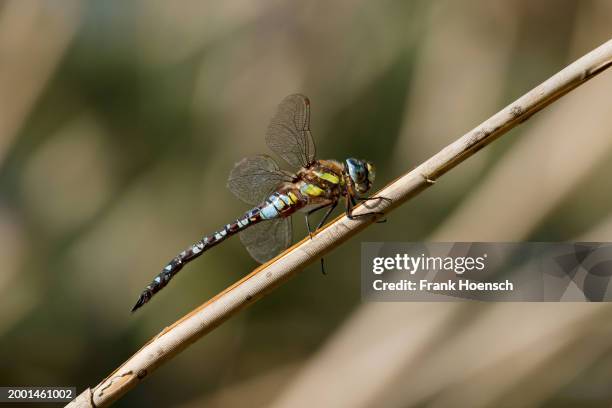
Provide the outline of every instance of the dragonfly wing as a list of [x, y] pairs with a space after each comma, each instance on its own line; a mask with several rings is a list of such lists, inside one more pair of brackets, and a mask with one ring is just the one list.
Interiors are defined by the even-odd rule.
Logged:
[[270, 124], [267, 132], [266, 139], [269, 148], [295, 168], [306, 167], [314, 161], [316, 149], [310, 130], [310, 102], [308, 98], [299, 94], [287, 96], [280, 104], [277, 111]]
[[244, 158], [236, 164], [230, 173], [227, 184], [227, 186], [238, 198], [247, 203], [254, 205], [260, 204], [277, 186], [283, 182], [292, 180], [292, 176], [290, 173], [280, 170], [276, 162], [270, 157], [266, 155], [257, 155]]
[[278, 218], [271, 220], [258, 223], [244, 230], [240, 234], [240, 238], [250, 255], [259, 263], [264, 263], [271, 259], [290, 246], [292, 238], [292, 227], [290, 218]]

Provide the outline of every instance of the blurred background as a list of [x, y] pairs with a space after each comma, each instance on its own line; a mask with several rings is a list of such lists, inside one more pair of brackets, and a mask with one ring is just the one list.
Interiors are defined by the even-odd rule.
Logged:
[[[403, 174], [577, 58], [611, 38], [612, 1], [606, 0], [488, 1], [484, 0], [284, 2], [278, 1], [81, 1], [3, 0], [0, 5], [0, 385], [76, 386], [79, 391], [100, 381], [162, 329], [257, 266], [236, 238], [228, 241], [191, 264], [148, 305], [133, 316], [129, 311], [143, 288], [181, 249], [240, 215], [247, 208], [224, 187], [233, 164], [245, 155], [268, 152], [264, 139], [268, 122], [282, 98], [298, 91], [311, 97], [312, 128], [320, 158], [364, 157], [376, 163], [379, 188]], [[359, 255], [361, 241], [515, 241], [612, 240], [612, 72], [606, 72], [565, 97], [449, 173], [434, 186], [327, 257], [327, 277], [315, 265], [183, 352], [119, 401], [115, 406], [250, 407], [490, 407], [610, 407], [612, 403], [612, 304], [435, 303], [365, 304], [360, 302]], [[295, 218], [295, 239], [305, 235], [302, 218]]]

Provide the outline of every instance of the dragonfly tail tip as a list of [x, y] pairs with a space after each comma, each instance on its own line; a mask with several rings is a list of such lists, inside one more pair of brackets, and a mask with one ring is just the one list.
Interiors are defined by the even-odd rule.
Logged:
[[133, 307], [131, 311], [133, 313], [138, 309], [144, 305], [146, 303], [147, 303], [150, 298], [150, 296], [147, 296], [147, 294], [145, 291], [139, 298], [135, 305]]

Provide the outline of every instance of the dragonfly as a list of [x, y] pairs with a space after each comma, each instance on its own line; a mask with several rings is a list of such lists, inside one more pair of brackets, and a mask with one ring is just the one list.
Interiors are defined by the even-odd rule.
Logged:
[[[238, 198], [252, 207], [239, 218], [198, 241], [173, 258], [143, 291], [131, 312], [143, 306], [173, 278], [185, 265], [230, 237], [237, 234], [251, 256], [259, 263], [265, 263], [290, 246], [292, 238], [291, 216], [299, 211], [305, 214], [306, 225], [311, 238], [316, 231], [322, 227], [341, 199], [345, 200], [346, 215], [351, 219], [383, 214], [379, 212], [368, 212], [357, 215], [352, 212], [357, 202], [378, 199], [389, 200], [383, 197], [363, 197], [371, 188], [375, 178], [375, 167], [371, 162], [349, 157], [343, 162], [332, 160], [317, 160], [315, 144], [310, 129], [310, 101], [305, 95], [295, 94], [283, 99], [267, 130], [266, 141], [268, 147], [285, 161], [294, 171], [283, 170], [272, 157], [264, 154], [247, 157], [236, 163], [228, 178], [227, 187]], [[322, 209], [328, 209], [315, 229], [311, 229], [309, 216]]]

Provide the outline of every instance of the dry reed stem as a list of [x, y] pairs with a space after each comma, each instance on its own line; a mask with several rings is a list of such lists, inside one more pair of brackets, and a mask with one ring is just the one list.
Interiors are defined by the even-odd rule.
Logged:
[[[93, 389], [89, 388], [67, 406], [76, 407], [106, 407], [138, 384], [158, 367], [201, 337], [215, 328], [243, 308], [251, 304], [336, 247], [356, 234], [374, 221], [371, 216], [351, 221], [345, 216], [341, 216], [318, 232], [313, 239], [306, 238], [272, 260], [261, 266], [248, 275], [173, 324], [143, 346], [140, 350]], [[434, 183], [436, 179], [491, 142], [571, 90], [612, 66], [612, 39], [576, 61], [517, 100], [448, 146], [413, 170], [389, 184], [374, 195], [390, 198], [391, 202], [375, 202], [366, 208], [362, 205], [355, 208], [355, 215], [375, 210], [387, 213]]]

